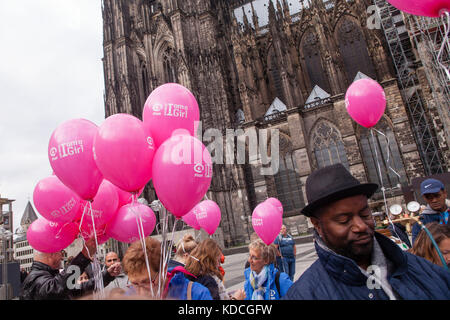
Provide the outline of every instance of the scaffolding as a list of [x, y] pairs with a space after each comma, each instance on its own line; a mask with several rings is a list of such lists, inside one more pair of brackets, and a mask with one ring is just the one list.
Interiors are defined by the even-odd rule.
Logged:
[[415, 71], [415, 57], [412, 47], [411, 39], [403, 19], [402, 13], [396, 8], [392, 6], [385, 0], [373, 0], [377, 7], [382, 26], [396, 71], [398, 82], [411, 124], [414, 136], [426, 175], [438, 174], [445, 172], [445, 167], [433, 127], [431, 123], [429, 115], [425, 106], [418, 77]]
[[[450, 47], [446, 33], [444, 22], [448, 26], [450, 17], [448, 15], [444, 18], [432, 18], [417, 16], [411, 16], [410, 21], [410, 30], [420, 57], [424, 65], [427, 78], [431, 88], [434, 100], [438, 103], [437, 109], [440, 117], [444, 123], [450, 123], [450, 74], [449, 70], [450, 64]], [[448, 142], [450, 142], [450, 128], [444, 125], [444, 129]]]

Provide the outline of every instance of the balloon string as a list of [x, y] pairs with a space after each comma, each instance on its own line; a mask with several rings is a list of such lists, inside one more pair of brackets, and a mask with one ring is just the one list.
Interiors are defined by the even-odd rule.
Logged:
[[389, 215], [387, 202], [383, 180], [381, 172], [381, 167], [378, 159], [377, 144], [376, 144], [373, 132], [373, 128], [370, 129], [373, 143], [373, 148], [374, 146], [376, 160], [378, 171], [379, 177], [381, 184], [381, 189], [383, 196], [385, 206], [386, 214], [387, 217], [390, 224], [392, 225], [394, 233], [396, 234], [397, 238], [401, 241], [399, 236], [398, 235], [394, 224], [391, 219]]
[[[105, 296], [103, 279], [99, 262], [97, 258], [97, 253], [94, 254], [93, 266], [93, 270], [95, 282], [95, 285], [94, 298], [99, 299], [105, 299]], [[96, 246], [97, 249], [98, 247], [98, 242], [96, 229], [95, 224], [95, 220], [92, 207], [92, 204], [89, 200], [89, 208], [93, 226], [94, 237]]]
[[[437, 60], [438, 64], [442, 67], [446, 74], [449, 81], [450, 81], [450, 73], [448, 69], [442, 62], [441, 57], [443, 54], [445, 48], [447, 47], [447, 50], [450, 51], [450, 47], [449, 49], [450, 44], [449, 40], [450, 26], [450, 14], [446, 9], [441, 16], [441, 19], [444, 26], [445, 35], [444, 35], [440, 49], [437, 56]], [[445, 21], [445, 16], [447, 19], [447, 21]]]
[[390, 147], [390, 141], [388, 136], [382, 132], [379, 131], [374, 128], [371, 128], [379, 134], [384, 136], [386, 138], [387, 142], [386, 150], [387, 156], [386, 162], [388, 167], [393, 173], [397, 175], [399, 179], [401, 178], [400, 174], [397, 173], [390, 165], [390, 150], [389, 145]]
[[[148, 274], [150, 283], [150, 288], [152, 296], [153, 297], [155, 298], [153, 287], [151, 272], [146, 248], [145, 235], [142, 224], [142, 219], [141, 215], [134, 210], [134, 204], [137, 203], [137, 197], [134, 193], [132, 196], [132, 202], [131, 209], [135, 216], [139, 237], [144, 254], [145, 261]], [[139, 222], [140, 219], [140, 224]], [[141, 228], [142, 225], [142, 230]]]

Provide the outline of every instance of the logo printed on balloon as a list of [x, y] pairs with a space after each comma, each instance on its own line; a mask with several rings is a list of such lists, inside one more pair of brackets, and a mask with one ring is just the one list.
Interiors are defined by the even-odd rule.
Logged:
[[169, 103], [168, 103], [163, 106], [161, 104], [157, 104], [153, 105], [152, 109], [153, 111], [153, 115], [158, 116], [165, 115], [163, 116], [173, 117], [184, 118], [188, 118], [188, 112], [189, 108], [188, 106]]
[[197, 220], [199, 220], [207, 218], [208, 214], [205, 210], [201, 210], [198, 209], [194, 210], [194, 212], [196, 216]]
[[208, 178], [212, 177], [212, 166], [205, 164], [198, 163], [194, 165], [194, 169], [195, 173], [194, 176], [197, 177], [203, 177]]
[[54, 161], [78, 154], [82, 153], [84, 151], [83, 146], [83, 141], [81, 140], [76, 140], [78, 141], [74, 141], [58, 145], [58, 148], [54, 147], [50, 149], [51, 160]]
[[263, 226], [263, 219], [259, 218], [252, 218], [252, 225], [255, 226]]
[[161, 104], [156, 104], [152, 106], [153, 114], [154, 115], [156, 115], [160, 116], [161, 115], [161, 111], [163, 107], [162, 106]]
[[150, 137], [147, 137], [147, 142], [148, 144], [150, 149], [154, 149], [154, 142], [152, 138], [153, 137], [148, 136]]
[[76, 206], [77, 202], [75, 198], [71, 198], [64, 206], [51, 212], [51, 216], [52, 216], [56, 218], [66, 214], [69, 212]]

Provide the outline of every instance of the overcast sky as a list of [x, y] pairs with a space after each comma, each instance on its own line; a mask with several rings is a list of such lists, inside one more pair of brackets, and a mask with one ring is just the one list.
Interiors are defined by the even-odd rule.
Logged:
[[103, 84], [102, 14], [100, 0], [8, 0], [0, 0], [0, 135], [1, 139], [0, 164], [0, 197], [17, 200], [13, 203], [14, 219], [14, 230], [19, 226], [20, 220], [28, 200], [32, 201], [33, 190], [38, 181], [52, 173], [47, 154], [48, 143], [53, 130], [61, 123], [69, 119], [84, 118], [100, 125], [104, 119]]

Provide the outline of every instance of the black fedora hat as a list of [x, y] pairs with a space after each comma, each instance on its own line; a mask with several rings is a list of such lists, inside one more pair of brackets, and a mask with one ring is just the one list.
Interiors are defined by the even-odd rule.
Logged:
[[349, 197], [357, 195], [365, 195], [369, 198], [373, 195], [378, 188], [378, 185], [373, 183], [368, 183], [362, 184], [355, 178], [351, 174], [342, 164], [335, 164], [320, 169], [311, 173], [306, 182], [306, 193], [308, 204], [301, 212], [306, 216], [310, 217], [319, 208], [329, 203]]

